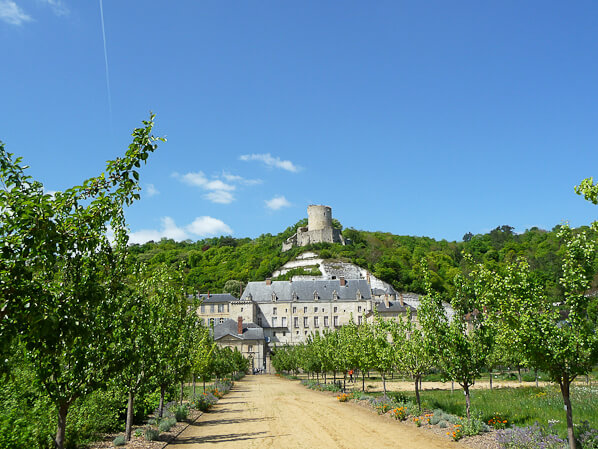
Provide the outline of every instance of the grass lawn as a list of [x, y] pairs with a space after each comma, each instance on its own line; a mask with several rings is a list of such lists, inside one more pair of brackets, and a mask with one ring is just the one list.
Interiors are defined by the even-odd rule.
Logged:
[[[554, 429], [562, 436], [566, 436], [566, 420], [563, 402], [559, 389], [555, 386], [541, 388], [532, 387], [510, 388], [505, 388], [490, 390], [472, 390], [472, 408], [473, 414], [479, 414], [486, 423], [496, 412], [508, 420], [509, 425], [522, 426], [532, 425], [536, 420], [542, 425], [546, 425], [550, 422], [554, 422]], [[588, 421], [593, 428], [598, 428], [598, 386], [592, 386], [574, 385], [572, 389], [571, 396], [574, 422]], [[462, 390], [455, 389], [454, 393], [444, 390], [433, 390], [421, 392], [422, 407], [431, 410], [440, 408], [449, 413], [465, 417], [465, 399]], [[415, 401], [415, 392], [393, 392], [388, 395], [400, 399]]]

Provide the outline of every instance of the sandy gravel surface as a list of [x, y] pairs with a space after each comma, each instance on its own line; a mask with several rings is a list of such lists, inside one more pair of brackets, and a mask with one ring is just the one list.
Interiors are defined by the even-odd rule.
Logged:
[[246, 377], [235, 385], [234, 389], [211, 410], [190, 426], [167, 448], [199, 449], [208, 447], [229, 448], [328, 448], [367, 449], [380, 448], [427, 449], [464, 448], [461, 444], [453, 442], [446, 437], [433, 434], [422, 429], [381, 417], [369, 410], [355, 404], [338, 402], [332, 396], [309, 390], [295, 382], [267, 375]]

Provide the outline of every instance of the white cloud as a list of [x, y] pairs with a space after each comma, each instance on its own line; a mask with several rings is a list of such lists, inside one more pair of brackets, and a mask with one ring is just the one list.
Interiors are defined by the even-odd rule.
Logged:
[[265, 201], [266, 205], [266, 207], [272, 210], [278, 210], [284, 207], [288, 207], [292, 204], [283, 196], [278, 196], [271, 199], [272, 200], [267, 200]]
[[240, 160], [245, 161], [251, 161], [255, 160], [260, 161], [267, 165], [267, 166], [279, 168], [292, 172], [298, 172], [301, 168], [288, 160], [282, 160], [278, 157], [274, 157], [269, 153], [264, 154], [252, 154], [244, 155], [240, 156]]
[[236, 185], [228, 184], [217, 178], [208, 179], [203, 172], [200, 171], [195, 173], [193, 172], [187, 173], [183, 175], [176, 173], [172, 175], [188, 185], [194, 186], [209, 191], [203, 197], [214, 203], [225, 204], [229, 204], [235, 200], [234, 196], [231, 192], [235, 191]]
[[236, 182], [248, 186], [261, 184], [264, 182], [260, 179], [247, 179], [242, 177], [238, 175], [234, 175], [227, 172], [223, 172], [222, 177], [229, 182]]
[[147, 184], [146, 187], [148, 197], [151, 197], [159, 194], [160, 193], [153, 184]]
[[234, 196], [230, 192], [222, 190], [215, 190], [217, 191], [210, 192], [202, 196], [206, 199], [214, 203], [223, 204], [229, 204], [235, 200]]
[[14, 1], [10, 0], [0, 0], [0, 20], [4, 21], [10, 24], [19, 26], [25, 22], [30, 22], [28, 21], [34, 20], [22, 10]]
[[182, 227], [177, 226], [174, 220], [170, 217], [161, 217], [161, 228], [157, 230], [153, 229], [140, 230], [129, 234], [129, 242], [140, 244], [150, 241], [159, 241], [163, 238], [172, 239], [176, 241], [182, 241], [188, 239], [193, 235], [199, 237], [203, 237], [221, 235], [228, 235], [233, 233], [232, 229], [221, 220], [207, 216], [198, 217], [189, 225]]
[[197, 217], [186, 229], [191, 233], [200, 237], [220, 235], [231, 234], [233, 233], [232, 229], [221, 220], [207, 216], [203, 216], [201, 217]]
[[61, 16], [67, 15], [71, 12], [69, 10], [64, 3], [60, 0], [40, 0], [44, 3], [48, 4], [56, 15]]

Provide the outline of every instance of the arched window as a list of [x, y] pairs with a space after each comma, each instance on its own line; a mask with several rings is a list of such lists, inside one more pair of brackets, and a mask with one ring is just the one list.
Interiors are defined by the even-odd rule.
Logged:
[[336, 301], [337, 299], [338, 301], [338, 293], [335, 289], [332, 294], [332, 299]]
[[298, 300], [298, 296], [296, 292], [294, 290], [292, 294], [292, 299], [293, 301], [297, 301]]
[[359, 289], [358, 289], [356, 294], [356, 298], [357, 300], [361, 300], [362, 299], [362, 295]]
[[272, 301], [275, 302], [277, 301], [277, 297], [276, 293], [272, 292]]
[[313, 293], [314, 297], [314, 301], [318, 301], [319, 297], [318, 293], [316, 292], [318, 291], [314, 291]]

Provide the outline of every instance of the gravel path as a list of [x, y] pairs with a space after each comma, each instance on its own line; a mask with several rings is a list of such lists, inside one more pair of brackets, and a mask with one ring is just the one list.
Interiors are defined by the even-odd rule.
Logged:
[[448, 437], [434, 434], [423, 429], [381, 417], [369, 410], [355, 404], [338, 402], [331, 396], [306, 389], [298, 383], [267, 375], [249, 376], [236, 383], [234, 389], [220, 401], [210, 412], [206, 413], [195, 423], [189, 426], [168, 448], [198, 449], [207, 447], [230, 448], [313, 448], [327, 449], [336, 448], [359, 449], [385, 448], [412, 449], [429, 449], [462, 448], [466, 446], [451, 441]]

